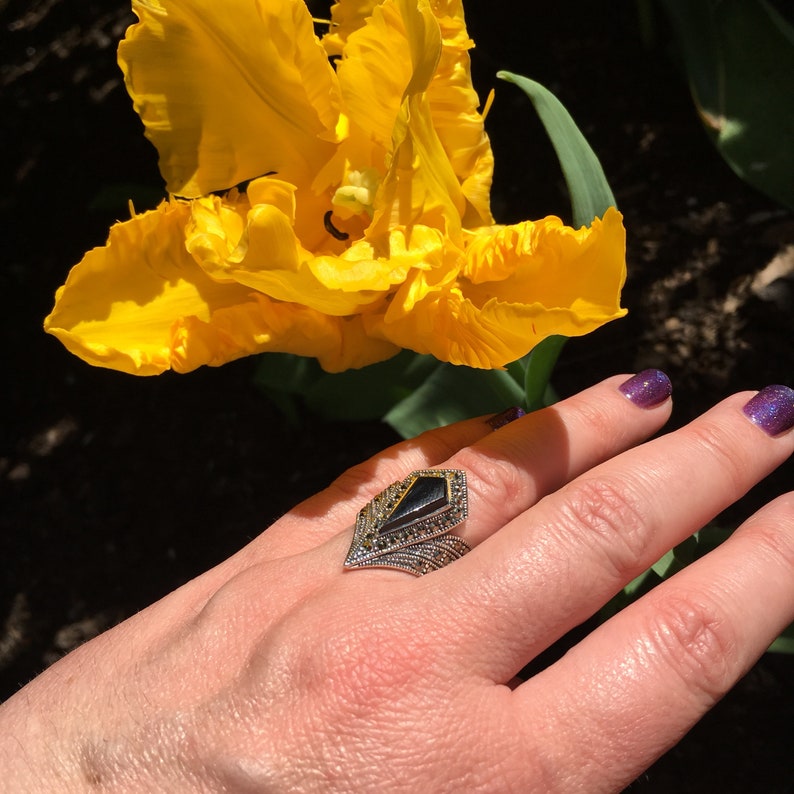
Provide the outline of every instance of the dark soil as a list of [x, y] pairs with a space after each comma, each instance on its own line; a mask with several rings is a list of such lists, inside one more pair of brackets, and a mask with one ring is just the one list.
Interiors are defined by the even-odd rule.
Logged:
[[[126, 216], [126, 200], [161, 190], [154, 151], [144, 139], [115, 65], [115, 45], [132, 18], [123, 3], [110, 0], [0, 0], [2, 51], [2, 193], [4, 260], [1, 268], [5, 418], [0, 431], [0, 560], [0, 700], [74, 646], [143, 607], [238, 549], [287, 509], [357, 461], [392, 442], [394, 433], [379, 423], [329, 424], [307, 415], [300, 427], [290, 426], [252, 384], [252, 360], [187, 375], [139, 379], [86, 366], [40, 330], [56, 289], [85, 250], [104, 242], [110, 222]], [[676, 390], [675, 427], [732, 391], [794, 380], [794, 217], [741, 182], [722, 161], [699, 125], [684, 82], [672, 64], [664, 24], [657, 18], [652, 42], [641, 40], [635, 4], [567, 2], [554, 14], [545, 3], [517, 18], [501, 3], [468, 3], [478, 88], [484, 97], [501, 67], [530, 76], [551, 87], [571, 110], [601, 158], [629, 229], [628, 318], [568, 345], [554, 382], [565, 395], [614, 373], [659, 365], [672, 376]], [[794, 737], [794, 658], [768, 654], [704, 721], [636, 783], [632, 791], [794, 792], [790, 758]], [[500, 84], [489, 124], [497, 159], [494, 211], [502, 221], [567, 212], [567, 201], [554, 158], [525, 99], [514, 87]], [[789, 462], [721, 519], [733, 524], [772, 496], [792, 487], [794, 468]]]

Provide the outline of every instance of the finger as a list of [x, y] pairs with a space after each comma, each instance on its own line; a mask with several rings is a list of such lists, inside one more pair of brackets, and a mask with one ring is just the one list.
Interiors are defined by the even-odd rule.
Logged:
[[271, 558], [287, 554], [295, 554], [318, 545], [341, 530], [354, 524], [357, 511], [376, 494], [414, 470], [438, 466], [459, 450], [494, 432], [494, 427], [489, 422], [492, 417], [478, 417], [428, 431], [413, 439], [400, 442], [348, 470], [324, 490], [295, 508], [286, 516], [267, 530], [255, 543], [257, 554], [265, 549]]
[[746, 522], [725, 544], [660, 586], [596, 630], [559, 661], [515, 691], [515, 705], [522, 717], [528, 743], [542, 724], [544, 735], [559, 737], [554, 747], [544, 746], [542, 760], [568, 790], [595, 790], [587, 773], [597, 769], [603, 790], [620, 790], [672, 745], [737, 682], [780, 632], [794, 619], [794, 492], [777, 499]]
[[[771, 438], [750, 422], [742, 409], [749, 395], [735, 395], [684, 428], [629, 451], [593, 469], [519, 517], [481, 547], [437, 574], [437, 587], [443, 587], [446, 620], [465, 615], [467, 624], [460, 627], [471, 655], [465, 664], [481, 663], [496, 680], [508, 680], [535, 655], [568, 630], [584, 621], [628, 582], [738, 498], [794, 451], [794, 432]], [[481, 660], [483, 642], [495, 649], [488, 661]]]
[[[444, 463], [444, 468], [461, 469], [467, 473], [469, 517], [464, 526], [453, 531], [474, 547], [547, 495], [555, 491], [581, 473], [646, 439], [661, 428], [669, 417], [671, 409], [669, 378], [657, 370], [649, 370], [627, 380], [625, 376], [616, 376], [555, 405], [527, 416], [498, 433], [484, 437], [479, 442], [463, 448]], [[646, 391], [634, 392], [638, 382]], [[627, 398], [627, 393], [633, 395], [636, 401]]]
[[575, 474], [649, 436], [670, 417], [669, 380], [659, 372], [662, 381], [651, 388], [656, 400], [650, 411], [638, 408], [617, 386], [626, 383], [626, 376], [616, 376], [546, 409], [521, 418], [495, 432], [483, 420], [473, 420], [437, 430], [398, 445], [347, 472], [328, 489], [291, 512], [289, 521], [268, 531], [271, 545], [282, 539], [285, 553], [295, 553], [295, 549], [312, 547], [353, 525], [358, 511], [377, 493], [416, 470], [432, 467], [467, 470], [470, 519], [457, 533], [473, 546], [546, 493], [554, 489]]
[[[612, 378], [554, 406], [529, 415], [461, 450], [442, 464], [442, 468], [463, 471], [468, 485], [468, 517], [464, 523], [453, 525], [448, 532], [474, 547], [546, 494], [556, 489], [580, 472], [646, 438], [664, 424], [670, 413], [670, 383], [666, 376], [656, 370], [629, 378], [629, 385], [641, 384], [654, 398], [644, 411], [627, 396], [626, 377]], [[396, 567], [417, 565], [419, 569], [426, 563], [422, 553], [444, 556], [446, 549], [426, 544], [416, 552], [410, 547], [396, 547], [401, 556], [395, 555]], [[359, 537], [366, 546], [357, 547], [365, 556], [375, 549], [386, 555], [394, 550], [388, 545], [392, 537], [400, 544], [399, 534], [394, 536]], [[393, 579], [404, 576], [402, 571], [385, 571], [378, 566], [379, 560], [365, 557], [364, 566], [372, 566], [359, 574], [387, 576]], [[349, 546], [352, 530], [338, 541]], [[334, 559], [345, 551], [333, 548]], [[629, 394], [635, 401], [639, 396], [630, 390]]]
[[[238, 591], [245, 594], [236, 599], [246, 607], [240, 614], [255, 616], [261, 628], [264, 613], [281, 614], [291, 604], [306, 598], [311, 591], [342, 572], [346, 550], [350, 543], [350, 536], [342, 538], [338, 533], [354, 524], [357, 511], [377, 493], [412, 470], [435, 466], [446, 460], [461, 448], [500, 429], [500, 425], [519, 413], [475, 418], [425, 432], [416, 438], [401, 442], [349, 470], [323, 491], [292, 510], [237, 553], [191, 583], [195, 604], [203, 605], [211, 595], [233, 578]], [[289, 588], [262, 589], [262, 563], [267, 563], [267, 574], [273, 581], [289, 581]], [[319, 554], [305, 555], [305, 551], [316, 550], [334, 536], [339, 538]]]

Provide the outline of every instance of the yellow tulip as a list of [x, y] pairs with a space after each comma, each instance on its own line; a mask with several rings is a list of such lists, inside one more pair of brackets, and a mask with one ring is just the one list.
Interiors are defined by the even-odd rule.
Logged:
[[613, 207], [589, 227], [576, 230], [553, 218], [507, 226], [496, 225], [489, 208], [493, 158], [470, 73], [468, 38], [461, 0], [342, 0], [333, 7], [329, 32], [320, 40], [302, 0], [241, 0], [225, 5], [209, 0], [132, 0], [138, 20], [118, 49], [127, 87], [158, 155], [170, 198], [155, 209], [113, 226], [106, 246], [92, 250], [71, 271], [44, 326], [72, 352], [91, 363], [141, 375], [220, 364], [255, 352], [280, 351], [315, 357], [326, 370], [337, 371], [383, 360], [405, 348], [481, 369], [504, 367], [551, 334], [582, 335], [624, 314], [619, 297], [625, 277], [625, 236], [621, 216]]

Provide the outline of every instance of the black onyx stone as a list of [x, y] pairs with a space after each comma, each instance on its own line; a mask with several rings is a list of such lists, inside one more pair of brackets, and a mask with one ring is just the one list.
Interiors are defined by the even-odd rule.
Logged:
[[449, 505], [449, 499], [446, 479], [442, 477], [424, 476], [419, 476], [410, 486], [379, 531], [381, 535], [394, 532], [419, 520], [428, 518], [446, 509]]

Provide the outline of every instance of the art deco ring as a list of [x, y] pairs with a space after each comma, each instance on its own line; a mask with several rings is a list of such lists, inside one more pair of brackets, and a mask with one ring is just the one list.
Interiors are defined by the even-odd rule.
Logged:
[[358, 512], [354, 536], [344, 564], [345, 569], [376, 567], [394, 568], [419, 576], [441, 568], [469, 552], [472, 548], [462, 539], [448, 532], [467, 518], [467, 496], [466, 475], [464, 471], [448, 469], [429, 469], [415, 471], [401, 481], [394, 483], [376, 496]]

